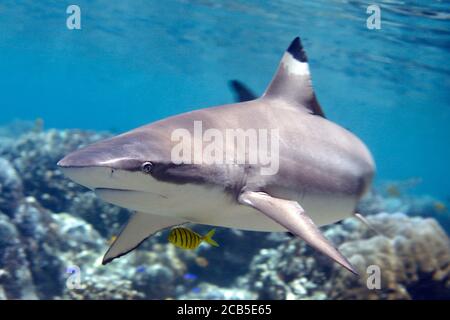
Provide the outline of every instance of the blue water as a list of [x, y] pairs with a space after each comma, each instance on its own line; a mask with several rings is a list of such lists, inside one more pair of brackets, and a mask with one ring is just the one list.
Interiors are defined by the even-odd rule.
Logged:
[[[216, 0], [140, 1], [21, 1], [1, 0], [0, 5], [0, 125], [16, 119], [43, 119], [47, 128], [79, 128], [122, 131], [174, 114], [201, 107], [232, 102], [233, 98], [227, 87], [228, 79], [240, 79], [261, 94], [272, 76], [284, 49], [295, 36], [301, 36], [309, 56], [316, 92], [328, 118], [352, 130], [366, 142], [373, 153], [378, 167], [378, 181], [420, 178], [422, 182], [412, 191], [444, 198], [450, 195], [449, 143], [450, 125], [450, 1], [303, 1], [295, 0], [273, 1], [222, 1]], [[381, 6], [382, 30], [366, 29], [366, 6], [374, 2]], [[66, 7], [74, 3], [81, 7], [82, 30], [67, 30], [66, 25]]]

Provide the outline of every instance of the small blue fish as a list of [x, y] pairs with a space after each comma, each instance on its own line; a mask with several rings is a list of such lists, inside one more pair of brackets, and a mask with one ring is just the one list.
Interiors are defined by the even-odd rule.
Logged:
[[138, 266], [136, 269], [136, 272], [140, 273], [145, 272], [146, 268], [147, 267], [140, 265], [142, 266]]
[[195, 280], [198, 278], [197, 275], [191, 273], [187, 273], [183, 275], [183, 278], [186, 280], [194, 281]]
[[194, 287], [194, 289], [193, 287], [191, 291], [194, 293], [200, 293], [201, 291], [202, 290], [198, 287]]

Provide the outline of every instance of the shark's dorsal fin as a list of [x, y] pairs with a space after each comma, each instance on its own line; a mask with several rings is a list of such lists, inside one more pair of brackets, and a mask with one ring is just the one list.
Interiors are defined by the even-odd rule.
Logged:
[[318, 102], [312, 86], [310, 71], [307, 57], [299, 37], [293, 40], [283, 56], [278, 69], [272, 81], [264, 94], [265, 97], [282, 99], [301, 108], [305, 108], [309, 112], [315, 115], [325, 117], [321, 107]]

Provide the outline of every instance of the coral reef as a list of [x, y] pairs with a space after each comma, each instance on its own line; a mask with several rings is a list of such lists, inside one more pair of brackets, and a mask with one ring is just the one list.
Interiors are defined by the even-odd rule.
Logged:
[[69, 212], [85, 219], [93, 225], [103, 236], [110, 237], [120, 230], [120, 226], [129, 218], [129, 212], [101, 201], [84, 188], [66, 179], [56, 165], [63, 156], [76, 149], [108, 137], [110, 134], [75, 130], [51, 130], [43, 132], [32, 130], [16, 138], [13, 143], [0, 144], [0, 166], [2, 170], [0, 174], [0, 184], [9, 197], [1, 196], [0, 207], [6, 214], [12, 210], [8, 208], [2, 208], [2, 200], [8, 206], [12, 207], [23, 194], [34, 197], [42, 206], [53, 212]]
[[28, 196], [32, 196], [38, 200], [43, 206], [54, 212], [63, 212], [71, 202], [74, 196], [80, 192], [85, 192], [83, 188], [65, 179], [61, 171], [57, 169], [56, 163], [67, 153], [81, 147], [106, 137], [109, 135], [104, 134], [74, 130], [62, 131], [50, 130], [45, 132], [37, 132], [32, 131], [20, 136], [12, 144], [0, 145], [0, 155], [9, 160], [20, 175], [23, 184], [24, 192]]
[[[434, 219], [416, 217], [412, 218], [400, 213], [394, 214], [380, 213], [369, 220], [381, 234], [373, 237], [368, 237], [368, 231], [360, 232], [362, 240], [354, 241], [349, 241], [340, 246], [343, 252], [358, 268], [363, 276], [358, 279], [352, 278], [335, 268], [338, 281], [333, 282], [333, 289], [330, 293], [330, 298], [353, 299], [361, 298], [374, 299], [450, 299], [450, 242], [444, 231]], [[358, 286], [356, 282], [360, 284], [365, 284], [367, 280], [366, 268], [371, 265], [380, 266], [381, 276], [381, 290], [370, 290], [365, 286]], [[346, 231], [355, 234], [355, 230], [350, 229]]]
[[[430, 217], [436, 219], [442, 226], [447, 233], [450, 234], [450, 213], [448, 207], [448, 201], [442, 201], [434, 198], [428, 195], [412, 196], [410, 194], [401, 192], [396, 193], [379, 191], [374, 189], [364, 197], [360, 202], [358, 206], [358, 210], [366, 215], [374, 214], [382, 212], [393, 213], [402, 212], [409, 216], [413, 216]], [[388, 188], [393, 188], [391, 183]]]
[[14, 212], [23, 196], [23, 190], [22, 181], [17, 172], [10, 162], [6, 159], [0, 157], [0, 195], [1, 193], [0, 202], [0, 210], [11, 216], [13, 212]]
[[[440, 224], [448, 229], [449, 216], [445, 204], [428, 197], [414, 197], [398, 194], [391, 190], [389, 194], [373, 190], [359, 205], [359, 209], [379, 232], [375, 233], [355, 219], [348, 219], [340, 223], [324, 228], [326, 236], [339, 247], [360, 272], [361, 277], [356, 277], [306, 245], [303, 241], [281, 233], [260, 233], [218, 228], [215, 237], [221, 247], [215, 248], [202, 244], [195, 252], [178, 249], [167, 242], [167, 231], [150, 238], [135, 252], [102, 267], [101, 259], [111, 239], [130, 215], [129, 211], [104, 203], [89, 191], [65, 179], [55, 163], [69, 151], [109, 136], [108, 134], [74, 130], [43, 130], [39, 125], [27, 125], [20, 122], [10, 128], [0, 129], [0, 193], [0, 299], [426, 299], [430, 298], [450, 299], [450, 256], [449, 239]], [[381, 272], [380, 289], [369, 290], [366, 283], [371, 280], [371, 274], [367, 272], [367, 266], [378, 266]], [[195, 231], [204, 234], [210, 230], [209, 226], [190, 225]]]
[[193, 287], [191, 291], [178, 297], [179, 299], [196, 300], [251, 300], [256, 299], [257, 295], [253, 292], [244, 289], [236, 288], [228, 288], [220, 287], [206, 282], [201, 284], [197, 287]]
[[[263, 249], [253, 260], [248, 274], [238, 280], [238, 284], [257, 292], [261, 299], [309, 299], [313, 298], [354, 299], [450, 299], [450, 245], [448, 237], [435, 220], [416, 217], [412, 218], [400, 213], [394, 214], [381, 213], [368, 217], [369, 221], [380, 234], [375, 233], [359, 222], [349, 220], [339, 224], [329, 227], [325, 233], [351, 261], [360, 273], [360, 277], [356, 277], [344, 269], [325, 260], [309, 248], [300, 240], [295, 239], [269, 250]], [[367, 283], [370, 279], [371, 272], [370, 265], [380, 269], [380, 288], [369, 289]]]
[[29, 269], [28, 263], [25, 251], [21, 244], [18, 231], [7, 215], [0, 213], [0, 288], [1, 296], [8, 299], [34, 299], [37, 297], [31, 273]]

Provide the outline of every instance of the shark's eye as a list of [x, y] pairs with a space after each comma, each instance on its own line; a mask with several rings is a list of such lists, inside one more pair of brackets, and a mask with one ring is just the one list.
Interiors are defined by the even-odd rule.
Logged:
[[151, 173], [153, 166], [151, 162], [144, 162], [141, 166], [142, 173], [143, 172], [148, 174]]

